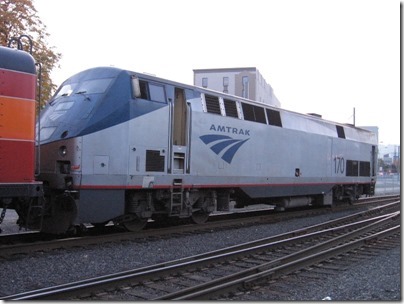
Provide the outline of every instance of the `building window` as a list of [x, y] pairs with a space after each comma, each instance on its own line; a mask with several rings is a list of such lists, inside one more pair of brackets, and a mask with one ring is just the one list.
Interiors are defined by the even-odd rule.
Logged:
[[224, 93], [228, 93], [229, 77], [223, 77], [223, 91]]
[[249, 98], [249, 80], [248, 76], [243, 76], [242, 79], [242, 97], [245, 98]]
[[204, 77], [203, 79], [202, 77], [202, 87], [207, 88], [208, 86], [208, 78]]

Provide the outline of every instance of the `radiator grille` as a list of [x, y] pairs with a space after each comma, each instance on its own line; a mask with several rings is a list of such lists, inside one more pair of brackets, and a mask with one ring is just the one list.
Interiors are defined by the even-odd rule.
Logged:
[[205, 98], [207, 110], [208, 114], [209, 113], [221, 114], [220, 106], [218, 97], [205, 94]]
[[370, 176], [370, 162], [362, 162], [361, 160], [359, 168], [360, 174], [359, 172], [360, 176]]
[[165, 157], [160, 155], [160, 151], [158, 150], [146, 150], [146, 171], [160, 172], [164, 172], [164, 163]]
[[354, 160], [347, 160], [346, 163], [346, 176], [358, 176], [359, 162]]
[[226, 116], [233, 117], [234, 117], [238, 118], [238, 114], [237, 110], [236, 103], [235, 101], [231, 100], [224, 99], [224, 107], [225, 105]]

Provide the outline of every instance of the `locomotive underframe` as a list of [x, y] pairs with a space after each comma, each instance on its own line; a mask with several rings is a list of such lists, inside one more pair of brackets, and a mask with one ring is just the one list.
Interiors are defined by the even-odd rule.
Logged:
[[33, 228], [40, 228], [42, 217], [44, 213], [44, 202], [43, 195], [44, 195], [42, 182], [34, 182], [36, 181], [28, 183], [5, 183], [0, 185], [0, 208], [3, 208], [3, 212], [7, 209], [14, 209], [19, 216], [17, 223], [20, 227]]
[[[175, 218], [192, 218], [197, 224], [206, 221], [210, 213], [217, 211], [230, 211], [230, 202], [235, 201], [235, 208], [241, 208], [249, 205], [261, 203], [276, 206], [276, 210], [280, 211], [289, 208], [314, 205], [319, 206], [331, 205], [338, 201], [347, 201], [352, 202], [356, 200], [362, 195], [374, 195], [374, 184], [337, 184], [330, 186], [330, 191], [292, 196], [258, 197], [252, 198], [241, 188], [212, 188], [206, 189], [175, 187], [169, 189], [117, 190], [100, 189], [96, 190], [75, 190], [55, 191], [46, 194], [46, 206], [43, 221], [40, 213], [31, 213], [31, 223], [26, 222], [32, 229], [35, 225], [42, 225], [41, 231], [52, 233], [63, 233], [76, 226], [86, 223], [90, 223], [94, 225], [103, 225], [112, 220], [114, 224], [128, 227], [129, 230], [140, 229], [145, 225], [148, 219]], [[25, 215], [20, 220], [20, 224], [24, 224]]]

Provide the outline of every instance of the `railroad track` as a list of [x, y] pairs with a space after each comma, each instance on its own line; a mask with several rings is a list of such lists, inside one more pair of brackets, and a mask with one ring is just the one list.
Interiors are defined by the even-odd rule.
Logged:
[[218, 297], [224, 293], [241, 288], [249, 288], [253, 285], [275, 280], [279, 277], [331, 259], [343, 254], [368, 246], [378, 241], [393, 237], [399, 238], [400, 230], [400, 201], [380, 207], [374, 208], [335, 220], [276, 236], [175, 261], [118, 273], [72, 283], [4, 297], [3, 300], [53, 299], [60, 300], [74, 299], [101, 300], [136, 300], [155, 299], [159, 300], [172, 299], [178, 300], [193, 299], [204, 300]]
[[196, 225], [179, 225], [166, 227], [162, 228], [151, 224], [148, 229], [137, 232], [123, 232], [115, 227], [105, 227], [105, 229], [88, 233], [82, 236], [64, 237], [58, 237], [31, 232], [24, 234], [20, 234], [0, 236], [0, 258], [6, 259], [11, 256], [21, 254], [31, 254], [37, 251], [43, 252], [62, 248], [66, 249], [74, 247], [95, 245], [103, 243], [119, 242], [124, 241], [143, 241], [151, 238], [170, 237], [170, 235], [211, 232], [213, 230], [228, 229], [234, 227], [272, 223], [297, 218], [318, 215], [331, 212], [336, 212], [344, 210], [355, 210], [359, 208], [388, 203], [399, 199], [399, 196], [385, 196], [381, 197], [374, 197], [364, 198], [354, 205], [347, 205], [333, 206], [333, 208], [315, 208], [278, 213], [270, 210], [257, 210], [244, 213], [226, 214], [219, 214], [210, 217], [207, 223]]

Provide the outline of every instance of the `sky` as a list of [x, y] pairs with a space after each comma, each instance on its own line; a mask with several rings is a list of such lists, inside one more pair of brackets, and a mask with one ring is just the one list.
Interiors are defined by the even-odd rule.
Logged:
[[52, 79], [58, 85], [71, 76], [83, 70], [98, 66], [113, 66], [139, 72], [144, 72], [182, 83], [193, 84], [193, 69], [256, 67], [273, 89], [283, 108], [302, 113], [318, 113], [325, 119], [342, 123], [353, 123], [354, 107], [356, 126], [379, 126], [379, 143], [398, 145], [401, 137], [400, 60], [400, 0], [392, 0], [226, 0], [32, 0], [49, 33], [48, 44], [61, 53], [60, 68], [53, 71]]

